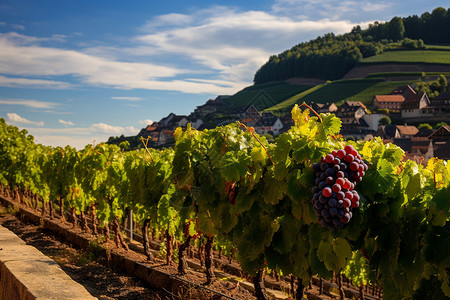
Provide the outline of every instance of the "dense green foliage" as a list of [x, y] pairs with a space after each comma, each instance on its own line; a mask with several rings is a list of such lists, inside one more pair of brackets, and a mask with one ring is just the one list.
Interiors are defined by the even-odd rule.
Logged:
[[[450, 43], [450, 11], [440, 7], [435, 9], [430, 13], [424, 13], [421, 17], [413, 16], [405, 18], [394, 17], [391, 21], [383, 23], [376, 22], [363, 31], [358, 25], [349, 33], [336, 36], [330, 33], [310, 41], [301, 43], [277, 55], [273, 55], [255, 74], [254, 82], [259, 83], [296, 77], [310, 77], [331, 80], [339, 79], [364, 58], [371, 57], [381, 53], [386, 50], [401, 48], [418, 49], [426, 47], [424, 43], [430, 44], [434, 43], [443, 44]], [[439, 62], [444, 61], [440, 58], [435, 59]], [[431, 56], [438, 55], [434, 52]]]
[[[450, 191], [450, 165], [446, 161], [431, 159], [426, 167], [411, 161], [401, 162], [404, 152], [395, 145], [385, 144], [379, 139], [367, 142], [352, 143], [369, 165], [363, 181], [356, 186], [361, 196], [361, 207], [354, 211], [351, 222], [343, 230], [329, 230], [318, 223], [311, 202], [314, 177], [311, 165], [326, 154], [347, 144], [339, 135], [341, 121], [331, 114], [310, 118], [307, 109], [303, 112], [296, 106], [291, 113], [296, 125], [278, 137], [270, 144], [251, 130], [243, 131], [235, 124], [199, 132], [189, 126], [184, 132], [180, 128], [175, 131], [175, 144], [174, 149], [123, 151], [117, 146], [101, 144], [96, 146], [88, 145], [79, 152], [68, 146], [53, 148], [35, 144], [32, 137], [0, 120], [0, 189], [10, 193], [29, 190], [46, 202], [57, 204], [56, 195], [65, 197], [64, 206], [85, 214], [93, 205], [98, 209], [98, 217], [102, 226], [122, 215], [127, 208], [134, 209], [136, 221], [151, 220], [151, 226], [167, 232], [181, 241], [185, 240], [184, 225], [197, 223], [186, 232], [193, 236], [197, 230], [225, 245], [235, 245], [242, 270], [252, 274], [266, 267], [297, 275], [306, 285], [313, 274], [329, 278], [333, 272], [343, 272], [357, 284], [365, 282], [382, 285], [384, 297], [388, 299], [411, 298], [417, 293], [434, 293], [434, 297], [450, 297], [449, 276], [450, 208], [448, 198]], [[368, 259], [361, 259], [360, 249]], [[18, 198], [27, 203], [28, 199]]]

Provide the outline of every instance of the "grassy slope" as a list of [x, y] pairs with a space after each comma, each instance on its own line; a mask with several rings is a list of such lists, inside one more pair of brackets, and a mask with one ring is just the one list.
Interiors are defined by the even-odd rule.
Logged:
[[407, 50], [403, 51], [387, 51], [379, 55], [368, 57], [364, 59], [360, 62], [361, 64], [368, 63], [385, 63], [389, 62], [402, 63], [412, 63], [410, 64], [419, 63], [446, 64], [450, 64], [450, 51], [430, 50]]
[[[314, 85], [301, 85], [291, 84], [281, 81], [271, 82], [268, 83], [250, 86], [240, 91], [226, 100], [232, 107], [243, 107], [256, 102], [256, 106], [260, 109], [264, 109], [274, 105], [292, 96], [302, 92], [311, 88]], [[265, 93], [265, 97], [256, 97], [261, 93]]]
[[295, 103], [299, 104], [303, 102], [309, 103], [313, 102], [320, 103], [333, 102], [339, 104], [344, 101], [360, 101], [366, 104], [370, 104], [375, 94], [389, 94], [392, 90], [398, 86], [404, 85], [412, 83], [412, 81], [381, 81], [377, 79], [354, 79], [350, 80], [346, 80], [336, 81], [329, 84], [320, 85], [292, 97], [267, 110], [275, 111], [279, 110], [286, 111], [290, 110]]
[[[248, 87], [226, 100], [234, 106], [244, 106], [252, 103], [259, 92], [264, 91], [269, 95], [274, 105], [266, 109], [269, 111], [288, 111], [294, 104], [303, 102], [310, 103], [312, 102], [321, 103], [333, 102], [339, 104], [346, 100], [353, 101], [360, 101], [366, 104], [370, 104], [375, 94], [389, 94], [395, 87], [412, 83], [414, 80], [404, 81], [384, 81], [378, 78], [364, 78], [362, 79], [356, 79], [340, 80], [327, 84], [323, 84], [315, 86], [299, 85], [294, 85], [283, 82], [274, 82]], [[387, 51], [380, 55], [367, 58], [362, 60], [361, 64], [405, 63], [410, 64], [422, 63], [448, 65], [450, 71], [450, 46], [440, 45], [442, 46], [431, 46], [429, 50], [409, 50]], [[386, 74], [373, 74], [369, 77], [394, 75], [395, 76], [404, 76], [413, 75], [412, 72], [390, 72], [386, 69]]]

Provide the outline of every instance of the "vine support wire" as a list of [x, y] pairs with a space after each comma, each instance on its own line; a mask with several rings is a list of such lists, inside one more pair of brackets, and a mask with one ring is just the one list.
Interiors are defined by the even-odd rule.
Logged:
[[129, 233], [131, 242], [133, 239], [133, 210], [130, 209], [129, 214], [129, 228], [130, 232]]

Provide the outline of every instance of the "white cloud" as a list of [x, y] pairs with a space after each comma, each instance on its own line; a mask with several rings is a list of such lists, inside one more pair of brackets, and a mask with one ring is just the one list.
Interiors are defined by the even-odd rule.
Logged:
[[145, 127], [148, 125], [150, 125], [154, 122], [152, 120], [148, 119], [144, 120], [140, 120], [139, 123], [139, 124]]
[[17, 123], [29, 124], [30, 125], [44, 126], [44, 122], [42, 121], [38, 122], [34, 121], [31, 121], [22, 117], [16, 113], [7, 113], [7, 118], [10, 122]]
[[139, 97], [111, 97], [111, 99], [118, 100], [134, 101], [139, 101], [143, 99]]
[[18, 88], [22, 87], [37, 88], [42, 89], [40, 88], [53, 89], [66, 89], [74, 87], [66, 82], [37, 79], [21, 78], [14, 78], [2, 76], [0, 74], [0, 86]]
[[74, 123], [70, 121], [67, 121], [60, 119], [59, 122], [60, 123], [67, 126], [74, 126]]
[[107, 133], [111, 135], [116, 135], [120, 134], [129, 135], [136, 134], [140, 131], [132, 126], [120, 127], [122, 126], [115, 126], [103, 123], [95, 123], [97, 124], [92, 124], [90, 128], [88, 128], [94, 132], [96, 132]]
[[3, 99], [0, 98], [0, 104], [26, 106], [31, 108], [46, 109], [52, 109], [59, 105], [58, 103], [42, 101], [39, 101], [31, 99], [17, 99], [13, 98]]
[[[306, 20], [299, 20], [294, 18], [282, 17], [262, 11], [250, 11], [240, 12], [224, 8], [216, 10], [200, 11], [191, 16], [191, 25], [161, 29], [157, 32], [137, 37], [137, 40], [147, 45], [147, 48], [138, 48], [138, 54], [143, 55], [147, 49], [150, 56], [157, 50], [163, 53], [173, 53], [181, 57], [185, 57], [187, 61], [196, 62], [202, 66], [204, 70], [213, 71], [214, 75], [210, 76], [210, 80], [222, 80], [224, 84], [232, 84], [236, 86], [242, 83], [251, 81], [256, 70], [268, 59], [270, 55], [287, 49], [302, 41], [314, 38], [328, 32], [340, 34], [351, 30], [356, 24], [344, 20], [334, 21], [324, 18], [316, 21]], [[130, 48], [129, 54], [133, 54]], [[211, 81], [211, 85], [217, 82]]]

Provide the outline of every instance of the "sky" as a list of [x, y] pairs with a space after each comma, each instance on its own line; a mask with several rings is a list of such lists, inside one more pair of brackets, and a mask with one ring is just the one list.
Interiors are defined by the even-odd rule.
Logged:
[[254, 73], [273, 55], [329, 32], [340, 34], [348, 32], [357, 24], [364, 28], [375, 21], [388, 21], [395, 16], [419, 15], [440, 6], [449, 8], [449, 0], [410, 0], [407, 5], [401, 0], [390, 1], [368, 0], [242, 0], [126, 1], [79, 0], [75, 1], [25, 0], [0, 0], [0, 115], [7, 123], [26, 130], [35, 137], [36, 142], [53, 146], [64, 146], [68, 144], [81, 150], [86, 144], [105, 142], [109, 136], [136, 135], [140, 129], [172, 112], [179, 115], [188, 115], [198, 106], [220, 95], [231, 95], [252, 84]]

